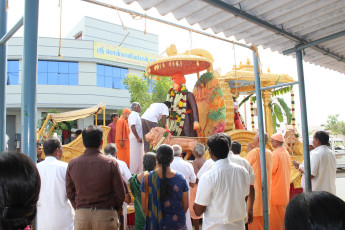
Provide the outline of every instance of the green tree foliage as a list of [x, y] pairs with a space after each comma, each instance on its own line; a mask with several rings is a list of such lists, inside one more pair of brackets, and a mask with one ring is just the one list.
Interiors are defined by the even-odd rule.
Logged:
[[337, 115], [329, 115], [327, 121], [326, 127], [327, 129], [332, 131], [332, 133], [336, 135], [340, 134], [345, 135], [345, 122], [343, 121], [339, 121], [339, 114], [335, 114]]
[[[139, 102], [141, 106], [141, 115], [143, 114], [150, 105], [150, 104], [160, 102], [164, 102], [168, 93], [169, 89], [172, 87], [172, 83], [171, 78], [167, 77], [160, 77], [159, 76], [157, 80], [153, 80], [146, 77], [144, 71], [141, 76], [134, 75], [128, 75], [124, 78], [123, 83], [129, 92], [131, 96], [131, 103], [135, 102]], [[152, 93], [149, 92], [151, 88]]]

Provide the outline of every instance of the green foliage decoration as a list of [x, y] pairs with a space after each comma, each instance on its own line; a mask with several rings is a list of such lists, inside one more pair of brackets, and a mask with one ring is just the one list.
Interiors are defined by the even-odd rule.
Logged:
[[209, 72], [205, 72], [207, 73], [202, 74], [198, 80], [197, 80], [196, 84], [197, 86], [204, 85], [209, 82], [213, 79], [213, 73]]

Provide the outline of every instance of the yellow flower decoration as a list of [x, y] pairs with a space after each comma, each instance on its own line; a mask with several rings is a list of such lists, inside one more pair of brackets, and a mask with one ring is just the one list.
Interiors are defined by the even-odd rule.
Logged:
[[184, 85], [181, 89], [181, 91], [187, 90], [186, 89], [186, 87]]
[[177, 122], [180, 122], [181, 121], [181, 117], [177, 117]]
[[173, 97], [175, 95], [173, 91], [171, 91], [170, 95]]
[[182, 107], [183, 106], [183, 102], [181, 100], [179, 103], [179, 107]]

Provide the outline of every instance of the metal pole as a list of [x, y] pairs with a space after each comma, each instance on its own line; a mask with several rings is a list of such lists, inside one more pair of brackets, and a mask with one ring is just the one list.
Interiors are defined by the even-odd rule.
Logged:
[[254, 69], [255, 79], [255, 89], [256, 93], [257, 111], [258, 121], [259, 135], [260, 155], [261, 177], [262, 190], [263, 212], [263, 219], [264, 229], [267, 230], [269, 229], [268, 200], [267, 181], [266, 161], [265, 140], [263, 113], [262, 101], [261, 86], [260, 78], [259, 74], [257, 54], [257, 50], [253, 50]]
[[247, 48], [252, 48], [250, 47], [252, 46], [241, 43], [234, 41], [233, 41], [217, 36], [201, 31], [197, 30], [187, 27], [177, 24], [167, 21], [144, 14], [139, 13], [134, 11], [122, 8], [109, 4], [105, 3], [95, 0], [81, 0], [86, 2], [91, 3], [109, 8], [128, 13], [132, 15], [135, 15], [155, 21], [186, 30], [199, 34], [207, 36], [216, 39], [230, 43]]
[[[6, 44], [6, 43], [2, 45], [0, 45], [0, 152], [4, 152], [6, 149], [6, 100], [5, 95], [6, 97], [6, 91], [7, 65]], [[7, 14], [6, 9], [7, 1], [5, 0], [0, 0], [0, 37], [4, 36], [6, 34], [7, 28]]]
[[38, 29], [38, 18], [39, 0], [25, 0], [24, 19], [24, 33], [23, 56], [23, 67], [22, 90], [22, 104], [21, 109], [22, 131], [22, 152], [28, 155], [32, 160], [35, 164], [37, 162], [36, 147], [36, 135], [37, 137], [36, 128], [36, 95], [37, 73], [37, 51]]
[[0, 41], [0, 45], [2, 45], [6, 43], [21, 27], [23, 24], [23, 17], [16, 23], [17, 24], [13, 26], [9, 32], [4, 35], [0, 35], [1, 39]]
[[300, 98], [301, 116], [302, 128], [303, 146], [304, 158], [305, 180], [305, 186], [306, 192], [310, 192], [312, 191], [311, 182], [310, 159], [309, 146], [309, 142], [308, 123], [307, 118], [306, 99], [305, 92], [304, 75], [302, 59], [302, 51], [297, 51], [296, 53], [297, 67], [298, 72], [299, 90]]
[[276, 88], [289, 86], [294, 85], [299, 83], [298, 80], [297, 82], [285, 83], [280, 84], [266, 87], [261, 88], [261, 92], [262, 91], [269, 89], [273, 89]]
[[337, 33], [324, 37], [308, 43], [304, 44], [297, 45], [296, 47], [286, 50], [285, 49], [282, 53], [285, 55], [287, 55], [294, 52], [308, 48], [323, 43], [327, 41], [332, 40], [345, 35], [345, 30], [344, 30]]

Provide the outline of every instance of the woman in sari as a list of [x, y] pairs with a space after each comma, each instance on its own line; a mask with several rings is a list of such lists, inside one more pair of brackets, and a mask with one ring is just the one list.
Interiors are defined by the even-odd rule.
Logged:
[[[189, 189], [187, 183], [182, 174], [175, 171], [170, 168], [170, 164], [173, 160], [173, 150], [171, 146], [167, 145], [161, 145], [157, 150], [158, 169], [151, 172], [148, 176], [148, 183], [144, 184], [146, 179], [144, 176], [141, 186], [141, 191], [142, 205], [144, 213], [147, 213], [145, 229], [159, 230], [166, 229], [172, 229], [181, 230], [186, 229], [186, 221], [185, 212], [187, 211], [189, 202], [188, 199], [188, 191]], [[146, 203], [147, 197], [148, 194], [148, 203]]]
[[141, 183], [145, 173], [150, 172], [155, 169], [156, 165], [156, 154], [152, 152], [148, 152], [144, 155], [143, 160], [143, 164], [144, 172], [139, 173], [135, 174], [129, 179], [129, 183], [130, 189], [132, 194], [135, 199], [134, 203], [135, 213], [135, 229], [140, 230], [144, 229], [145, 224], [146, 220], [145, 215], [142, 209], [141, 198], [141, 193], [140, 189]]

